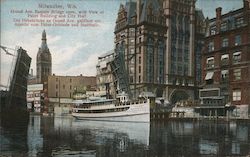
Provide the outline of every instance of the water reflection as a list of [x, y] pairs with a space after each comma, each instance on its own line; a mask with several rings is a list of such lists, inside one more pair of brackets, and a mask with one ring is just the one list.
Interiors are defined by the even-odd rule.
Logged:
[[156, 157], [175, 156], [243, 156], [250, 155], [250, 123], [228, 122], [215, 122], [213, 121], [201, 122], [169, 121], [164, 123], [154, 122], [150, 123], [128, 123], [92, 121], [77, 121], [70, 117], [49, 117], [31, 116], [28, 127], [15, 125], [13, 127], [5, 128], [1, 127], [0, 137], [1, 143], [0, 155], [13, 156], [66, 156], [107, 157], [116, 157], [120, 156], [127, 157], [131, 157], [136, 156], [141, 157], [158, 156]]

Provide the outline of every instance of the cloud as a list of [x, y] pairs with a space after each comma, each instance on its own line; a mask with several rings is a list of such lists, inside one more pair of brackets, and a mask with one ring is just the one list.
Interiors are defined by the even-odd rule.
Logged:
[[93, 53], [89, 55], [86, 61], [84, 61], [80, 64], [72, 67], [65, 71], [62, 71], [62, 69], [57, 69], [60, 70], [60, 72], [56, 75], [79, 75], [81, 74], [85, 76], [95, 76], [96, 74], [96, 67], [98, 60], [98, 56], [100, 56], [100, 53]]
[[89, 43], [77, 42], [75, 43], [70, 43], [67, 45], [62, 46], [54, 45], [50, 44], [52, 45], [50, 49], [51, 50], [52, 60], [53, 63], [51, 64], [58, 65], [65, 64], [66, 62], [71, 60], [75, 54], [79, 53], [79, 50], [89, 45], [87, 44]]

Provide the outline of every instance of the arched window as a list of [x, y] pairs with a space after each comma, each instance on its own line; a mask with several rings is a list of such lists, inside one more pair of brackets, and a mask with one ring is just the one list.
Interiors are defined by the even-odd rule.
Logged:
[[163, 41], [161, 40], [159, 40], [158, 45], [158, 77], [157, 79], [159, 83], [164, 83], [164, 63], [165, 65], [164, 61], [164, 57], [165, 59], [164, 54], [164, 46], [165, 46]]
[[148, 38], [147, 49], [146, 55], [147, 57], [146, 70], [147, 82], [153, 82], [154, 78], [153, 80], [154, 76], [154, 41], [152, 37], [150, 37]]

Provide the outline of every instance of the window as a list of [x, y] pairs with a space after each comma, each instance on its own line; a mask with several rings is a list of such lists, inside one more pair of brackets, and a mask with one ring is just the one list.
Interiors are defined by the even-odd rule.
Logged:
[[163, 83], [164, 82], [163, 77], [164, 79], [164, 44], [163, 40], [161, 40], [159, 41], [158, 50], [158, 81], [159, 83]]
[[139, 84], [141, 81], [141, 76], [139, 76]]
[[213, 68], [214, 66], [214, 57], [209, 57], [211, 58], [207, 58], [207, 68]]
[[240, 80], [241, 78], [241, 69], [235, 69], [234, 72], [234, 80]]
[[210, 35], [215, 35], [216, 33], [216, 26], [211, 26], [210, 29]]
[[205, 75], [205, 80], [209, 80], [213, 79], [214, 72], [212, 70], [211, 72], [207, 72], [206, 77]]
[[241, 90], [237, 89], [238, 90], [233, 90], [233, 101], [240, 101], [241, 99]]
[[63, 85], [63, 89], [65, 89], [65, 85]]
[[72, 87], [70, 84], [70, 89], [71, 91]]
[[171, 66], [171, 74], [175, 74], [176, 72], [176, 65], [173, 63]]
[[130, 74], [134, 74], [134, 68], [135, 67], [131, 66], [129, 72]]
[[133, 83], [133, 76], [130, 76], [130, 83]]
[[229, 54], [225, 54], [221, 56], [221, 65], [228, 65], [229, 61]]
[[239, 17], [241, 18], [237, 18], [236, 21], [236, 27], [238, 28], [242, 26], [243, 26], [244, 22], [244, 21], [243, 17]]
[[184, 65], [184, 75], [188, 75], [188, 66], [186, 65]]
[[36, 97], [40, 97], [40, 93], [36, 93], [35, 96]]
[[212, 41], [213, 42], [209, 42], [208, 48], [209, 52], [214, 51], [214, 42]]
[[241, 35], [236, 35], [235, 38], [235, 45], [238, 46], [236, 45], [241, 45]]
[[143, 29], [139, 28], [139, 34], [142, 34], [142, 30]]
[[132, 47], [130, 50], [130, 54], [134, 54], [134, 49]]
[[146, 59], [147, 57], [146, 62], [146, 78], [147, 82], [153, 82], [154, 70], [154, 42], [153, 38], [148, 38], [148, 43], [147, 48]]
[[58, 97], [58, 92], [56, 92], [56, 97]]
[[228, 79], [229, 74], [228, 76], [229, 71], [227, 70], [222, 70], [221, 73], [221, 77], [222, 81], [227, 81]]
[[228, 47], [228, 38], [223, 38], [222, 43], [222, 47]]
[[241, 60], [241, 52], [236, 52], [234, 53], [233, 54], [233, 62], [234, 64], [240, 62]]
[[184, 60], [185, 62], [189, 62], [189, 50], [187, 49], [185, 49], [184, 54]]
[[58, 78], [56, 78], [56, 81], [58, 81]]
[[227, 31], [227, 23], [225, 22], [221, 24], [221, 29], [220, 27], [221, 31]]
[[143, 42], [142, 41], [141, 37], [139, 37], [139, 43]]
[[141, 64], [141, 55], [139, 58], [139, 64]]
[[141, 66], [139, 66], [139, 73], [141, 73]]
[[135, 29], [134, 28], [130, 28], [130, 33], [129, 31], [130, 35], [130, 36], [134, 36], [135, 32]]
[[179, 65], [177, 68], [177, 73], [180, 75], [184, 74], [182, 72], [182, 66]]
[[131, 58], [129, 62], [131, 66], [132, 65], [135, 63], [135, 59], [133, 56], [132, 60]]
[[56, 84], [56, 89], [58, 89], [58, 84]]

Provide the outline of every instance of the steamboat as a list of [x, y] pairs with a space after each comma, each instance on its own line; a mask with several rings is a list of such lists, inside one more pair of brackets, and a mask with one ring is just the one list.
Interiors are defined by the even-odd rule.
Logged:
[[141, 98], [135, 101], [130, 101], [127, 94], [123, 92], [124, 93], [118, 94], [116, 99], [91, 98], [90, 98], [86, 100], [77, 100], [73, 101], [73, 105], [72, 116], [76, 118], [77, 119], [94, 120], [101, 121], [114, 121], [135, 122], [150, 122], [150, 104], [149, 99]]

